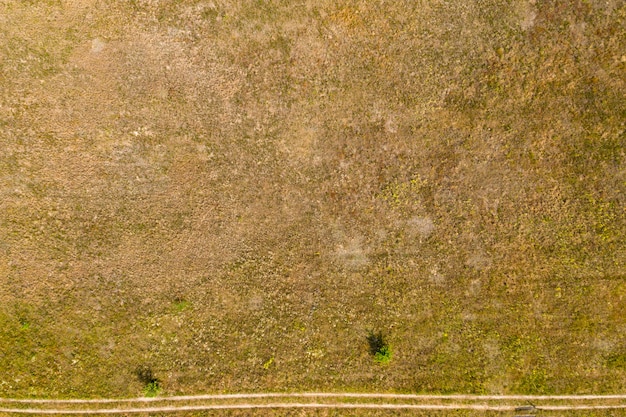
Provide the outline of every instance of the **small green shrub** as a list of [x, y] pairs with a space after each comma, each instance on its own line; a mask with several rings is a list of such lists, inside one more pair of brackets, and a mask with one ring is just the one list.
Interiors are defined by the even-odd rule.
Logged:
[[143, 365], [137, 368], [135, 372], [139, 380], [144, 386], [144, 395], [147, 397], [154, 397], [158, 395], [161, 388], [159, 379], [155, 377], [153, 372], [151, 368], [147, 366]]
[[160, 386], [158, 381], [154, 381], [146, 385], [144, 389], [144, 395], [147, 397], [155, 397], [159, 394], [160, 390]]
[[370, 331], [367, 337], [368, 345], [369, 343], [370, 352], [374, 357], [375, 361], [380, 364], [387, 364], [391, 361], [392, 355], [392, 351], [390, 347], [384, 338], [382, 332], [375, 333]]
[[375, 361], [381, 364], [386, 364], [390, 362], [392, 357], [392, 352], [390, 347], [388, 346], [383, 346], [374, 356]]

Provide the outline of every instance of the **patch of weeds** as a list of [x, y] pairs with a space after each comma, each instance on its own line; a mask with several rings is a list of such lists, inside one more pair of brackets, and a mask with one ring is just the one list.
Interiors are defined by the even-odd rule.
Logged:
[[379, 198], [386, 202], [395, 210], [400, 210], [409, 208], [413, 205], [415, 201], [420, 201], [422, 191], [429, 185], [427, 180], [423, 179], [419, 176], [418, 176], [407, 182], [403, 182], [395, 181], [386, 185], [381, 191], [379, 195]]
[[20, 318], [19, 321], [21, 330], [28, 330], [30, 327], [30, 322], [24, 318]]
[[189, 307], [191, 303], [188, 301], [180, 297], [177, 297], [174, 301], [173, 306], [174, 304], [174, 308], [177, 312], [181, 312], [183, 311]]
[[626, 369], [626, 353], [622, 352], [620, 353], [616, 353], [609, 355], [606, 359], [606, 365], [608, 368], [617, 369]]
[[155, 380], [155, 381], [150, 383], [145, 387], [144, 391], [144, 395], [147, 397], [155, 397], [159, 394], [160, 390], [159, 380]]
[[390, 347], [384, 338], [382, 332], [375, 333], [370, 331], [367, 337], [367, 341], [369, 345], [370, 352], [374, 357], [375, 361], [380, 364], [387, 364], [391, 361], [392, 355], [392, 351]]
[[158, 395], [161, 389], [160, 380], [154, 376], [152, 369], [147, 366], [143, 365], [136, 368], [135, 373], [139, 380], [144, 386], [144, 395], [147, 397], [154, 397]]
[[200, 15], [202, 19], [206, 20], [215, 21], [219, 15], [219, 13], [217, 9], [209, 7], [205, 7], [202, 11]]
[[375, 355], [374, 360], [375, 358], [375, 361], [381, 364], [388, 364], [391, 360], [392, 356], [392, 352], [390, 347], [388, 346], [383, 346]]
[[274, 49], [280, 51], [283, 57], [287, 57], [288, 58], [291, 54], [291, 44], [290, 40], [286, 37], [278, 35], [280, 36], [273, 37], [270, 42], [269, 46]]
[[30, 329], [33, 321], [32, 319], [35, 315], [34, 309], [29, 305], [25, 303], [19, 303], [14, 306], [15, 312], [15, 317], [20, 330], [23, 331]]
[[530, 373], [523, 378], [519, 386], [522, 393], [529, 394], [545, 394], [549, 393], [547, 382], [547, 376], [545, 371], [541, 369], [533, 369]]
[[271, 357], [270, 359], [263, 364], [263, 368], [267, 371], [274, 362], [274, 357]]
[[306, 330], [306, 325], [300, 321], [298, 320], [296, 320], [293, 325], [293, 328], [298, 331], [303, 332], [307, 331]]

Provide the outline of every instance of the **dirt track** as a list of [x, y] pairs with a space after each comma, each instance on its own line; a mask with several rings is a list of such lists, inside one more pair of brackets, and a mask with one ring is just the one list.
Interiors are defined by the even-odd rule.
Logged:
[[[226, 394], [143, 398], [107, 399], [0, 399], [0, 404], [23, 404], [36, 405], [40, 407], [18, 408], [1, 407], [0, 413], [41, 414], [109, 414], [194, 411], [230, 409], [284, 409], [288, 408], [317, 409], [328, 408], [345, 409], [465, 410], [498, 411], [513, 411], [517, 407], [533, 403], [537, 410], [549, 411], [626, 409], [626, 395], [571, 395], [555, 396], [513, 395], [429, 395], [407, 394], [345, 393], [256, 393], [252, 394]], [[97, 404], [157, 403], [166, 403], [161, 406], [140, 406], [105, 408], [98, 408]], [[313, 402], [303, 401], [289, 403], [290, 399], [308, 399], [317, 399]], [[61, 408], [46, 408], [41, 406], [54, 404], [64, 406]], [[88, 408], [75, 408], [76, 404], [93, 404]], [[280, 401], [266, 403], [261, 401], [269, 399], [280, 399]], [[351, 399], [361, 399], [359, 403], [347, 402]], [[323, 398], [332, 398], [335, 402], [325, 402]], [[179, 402], [195, 403], [197, 404], [174, 404]], [[369, 401], [386, 400], [383, 403]]]
[[151, 402], [180, 401], [207, 400], [252, 399], [275, 398], [371, 398], [413, 400], [433, 400], [433, 399], [482, 401], [487, 400], [593, 400], [626, 400], [626, 394], [592, 395], [482, 395], [456, 394], [445, 395], [413, 394], [373, 393], [324, 393], [311, 392], [307, 393], [253, 393], [231, 394], [212, 394], [181, 396], [146, 397], [111, 399], [102, 398], [98, 399], [22, 399], [0, 398], [0, 403], [8, 402], [15, 403], [106, 403]]

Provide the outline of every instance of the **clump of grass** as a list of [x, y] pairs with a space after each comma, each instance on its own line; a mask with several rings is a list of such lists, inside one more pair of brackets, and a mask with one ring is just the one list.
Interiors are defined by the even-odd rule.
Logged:
[[626, 353], [622, 352], [618, 353], [616, 353], [612, 354], [606, 358], [606, 364], [609, 368], [618, 369], [626, 369]]
[[272, 357], [262, 365], [265, 370], [267, 370], [271, 367], [274, 362], [274, 357]]
[[390, 347], [384, 338], [382, 332], [375, 333], [370, 331], [367, 337], [368, 345], [369, 343], [370, 352], [374, 357], [375, 361], [380, 364], [387, 364], [391, 361], [392, 355], [392, 351]]
[[154, 397], [158, 395], [161, 389], [160, 380], [154, 376], [152, 369], [147, 366], [143, 365], [136, 368], [135, 373], [139, 380], [144, 386], [144, 395], [147, 397]]
[[177, 312], [181, 312], [186, 309], [190, 306], [190, 302], [181, 297], [177, 297], [174, 301], [174, 307]]
[[23, 330], [28, 330], [30, 327], [30, 322], [27, 320], [23, 318], [20, 318], [19, 322], [20, 324], [20, 329]]

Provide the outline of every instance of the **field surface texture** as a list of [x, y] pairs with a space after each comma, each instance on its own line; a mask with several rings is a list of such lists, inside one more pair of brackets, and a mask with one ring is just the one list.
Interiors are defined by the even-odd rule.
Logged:
[[[626, 392], [626, 4], [619, 0], [414, 0], [410, 1], [132, 0], [0, 0], [0, 398], [124, 398], [242, 392], [360, 392], [496, 394], [615, 394]], [[393, 415], [397, 410], [345, 410], [340, 413]], [[445, 412], [413, 410], [410, 415], [437, 415]], [[331, 416], [332, 410], [292, 410]]]

